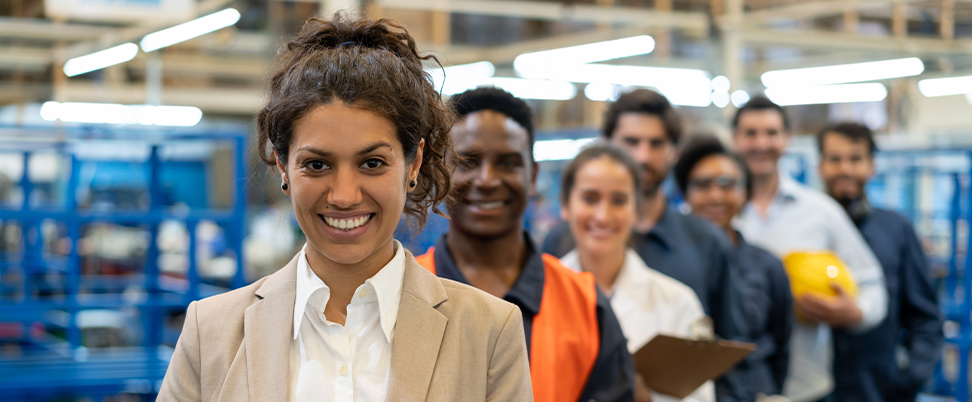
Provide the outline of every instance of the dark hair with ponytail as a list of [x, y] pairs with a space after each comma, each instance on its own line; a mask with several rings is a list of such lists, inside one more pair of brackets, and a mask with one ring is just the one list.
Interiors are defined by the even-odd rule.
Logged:
[[258, 114], [258, 150], [261, 160], [271, 166], [275, 166], [275, 156], [286, 164], [294, 127], [298, 120], [315, 107], [337, 101], [352, 107], [370, 111], [389, 120], [395, 128], [408, 162], [414, 161], [420, 141], [425, 140], [421, 166], [414, 191], [409, 193], [404, 211], [418, 227], [424, 226], [430, 208], [441, 214], [437, 207], [449, 195], [451, 172], [445, 162], [445, 155], [452, 150], [451, 138], [448, 133], [455, 119], [454, 114], [442, 101], [422, 63], [426, 60], [438, 61], [433, 55], [419, 56], [414, 40], [400, 24], [386, 19], [374, 20], [364, 17], [350, 17], [338, 11], [330, 20], [311, 18], [304, 25], [300, 33], [280, 51], [270, 80], [267, 104]]

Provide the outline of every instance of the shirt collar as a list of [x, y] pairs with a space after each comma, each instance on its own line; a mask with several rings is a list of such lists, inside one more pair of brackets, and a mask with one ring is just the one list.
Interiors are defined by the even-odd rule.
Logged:
[[[527, 248], [527, 257], [526, 262], [519, 276], [503, 299], [514, 303], [535, 315], [539, 312], [545, 280], [544, 264], [541, 253], [529, 235], [523, 232]], [[447, 233], [438, 239], [435, 246], [434, 257], [437, 275], [443, 278], [450, 279], [465, 284], [469, 284], [468, 280], [462, 275], [449, 252], [446, 242]]]
[[[394, 257], [381, 269], [373, 276], [365, 281], [355, 292], [356, 297], [362, 290], [373, 290], [374, 296], [369, 295], [365, 298], [376, 297], [379, 308], [379, 318], [382, 329], [387, 341], [392, 341], [400, 303], [404, 277], [404, 267], [405, 263], [404, 248], [396, 239], [394, 243], [396, 251]], [[305, 252], [307, 245], [305, 244], [298, 257], [297, 268], [296, 295], [293, 322], [293, 339], [297, 338], [301, 323], [305, 316], [304, 314], [308, 305], [314, 305], [318, 311], [323, 311], [330, 296], [330, 290], [324, 282], [311, 270], [306, 258]]]
[[777, 196], [784, 200], [796, 200], [801, 189], [801, 186], [798, 182], [788, 175], [781, 172], [779, 174], [779, 183], [777, 191]]
[[[614, 282], [612, 289], [607, 289], [607, 295], [612, 298], [616, 291], [632, 294], [637, 291], [643, 291], [650, 280], [649, 267], [633, 248], [627, 248], [625, 252], [625, 256], [623, 264]], [[579, 256], [579, 251], [575, 248], [566, 254], [561, 259], [561, 263], [569, 269], [575, 272], [582, 272]]]

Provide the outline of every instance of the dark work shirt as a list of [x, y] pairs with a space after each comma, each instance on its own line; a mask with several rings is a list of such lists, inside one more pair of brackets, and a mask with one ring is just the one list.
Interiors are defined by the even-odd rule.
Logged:
[[[725, 339], [751, 341], [751, 333], [745, 320], [746, 284], [737, 267], [734, 254], [725, 234], [711, 223], [701, 218], [680, 213], [668, 205], [658, 222], [648, 233], [634, 233], [631, 246], [650, 267], [681, 282], [694, 290], [707, 314], [713, 319], [715, 334]], [[559, 222], [548, 234], [543, 245], [543, 251], [560, 258], [576, 246], [567, 222]], [[747, 400], [756, 396], [747, 396], [740, 382], [728, 376], [717, 381], [716, 386], [720, 400], [730, 398], [737, 400]]]
[[751, 294], [747, 298], [746, 319], [754, 333], [754, 338], [757, 348], [745, 361], [736, 368], [750, 395], [773, 395], [781, 393], [789, 365], [790, 348], [789, 343], [793, 322], [793, 311], [791, 291], [787, 274], [781, 261], [767, 251], [746, 242], [742, 235], [736, 232], [738, 242], [733, 248]]
[[[851, 216], [882, 266], [888, 293], [888, 317], [878, 326], [865, 334], [854, 334], [844, 331], [834, 331], [835, 359], [834, 363], [835, 395], [838, 401], [914, 401], [916, 394], [932, 375], [943, 345], [942, 320], [924, 252], [910, 223], [904, 217], [889, 211], [871, 208], [870, 207], [851, 209], [856, 213]], [[908, 366], [899, 370], [896, 358], [896, 348], [899, 344], [907, 350]]]
[[[633, 360], [627, 349], [627, 342], [622, 332], [619, 322], [610, 306], [610, 300], [597, 288], [596, 312], [600, 343], [597, 357], [579, 401], [634, 401], [634, 365]], [[522, 313], [528, 354], [531, 346], [533, 319], [538, 314], [543, 296], [545, 280], [545, 270], [542, 255], [529, 235], [525, 233], [528, 252], [526, 262], [519, 276], [503, 299], [518, 306]], [[466, 284], [470, 284], [459, 270], [448, 250], [445, 234], [436, 242], [434, 254], [435, 267], [438, 276]]]

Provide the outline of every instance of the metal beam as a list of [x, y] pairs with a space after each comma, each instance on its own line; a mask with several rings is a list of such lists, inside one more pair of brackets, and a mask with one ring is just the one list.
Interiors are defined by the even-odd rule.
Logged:
[[0, 17], [0, 37], [5, 38], [51, 40], [79, 41], [97, 39], [114, 32], [117, 28], [71, 23], [59, 23], [48, 20]]
[[[137, 42], [147, 34], [175, 25], [171, 22], [159, 22], [147, 19], [143, 24], [121, 29], [113, 29], [99, 38], [88, 42], [79, 43], [65, 47], [62, 51], [54, 51], [56, 60], [61, 61], [108, 48], [117, 45], [128, 42]], [[233, 0], [203, 0], [196, 6], [196, 16], [202, 16], [211, 13], [229, 4]]]
[[933, 54], [959, 54], [972, 52], [972, 39], [964, 39], [948, 41], [940, 39], [879, 37], [820, 31], [759, 29], [746, 29], [742, 34], [745, 42], [751, 44], [786, 46], [802, 48], [816, 48], [830, 50], [863, 50], [896, 52], [900, 54], [910, 55]]
[[[820, 17], [840, 15], [852, 8], [858, 10], [888, 7], [892, 4], [892, 0], [860, 0], [853, 2], [849, 2], [842, 0], [823, 0], [821, 1], [812, 1], [751, 11], [745, 14], [744, 21], [745, 25], [758, 24], [764, 24], [779, 19], [807, 19]], [[896, 0], [903, 3], [914, 3], [925, 0]]]
[[662, 12], [640, 8], [614, 7], [602, 7], [590, 5], [579, 5], [550, 2], [528, 1], [460, 0], [378, 0], [374, 3], [379, 7], [391, 9], [447, 12], [544, 20], [599, 23], [616, 23], [657, 28], [679, 28], [707, 32], [709, 28], [709, 16], [702, 12], [684, 12], [674, 11]]

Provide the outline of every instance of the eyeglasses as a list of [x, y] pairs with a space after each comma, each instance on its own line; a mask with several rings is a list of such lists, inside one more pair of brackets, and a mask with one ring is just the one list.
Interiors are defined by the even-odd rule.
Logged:
[[731, 191], [744, 189], [745, 181], [726, 176], [717, 176], [715, 177], [700, 178], [689, 180], [688, 187], [691, 190], [708, 191], [714, 186], [715, 186], [724, 191]]

